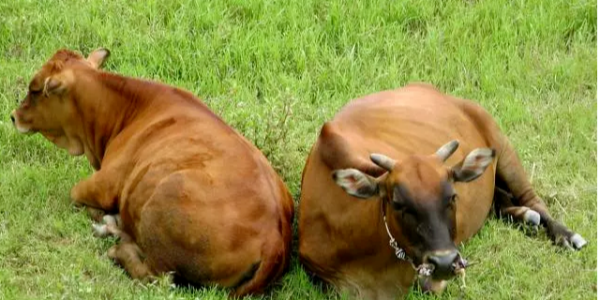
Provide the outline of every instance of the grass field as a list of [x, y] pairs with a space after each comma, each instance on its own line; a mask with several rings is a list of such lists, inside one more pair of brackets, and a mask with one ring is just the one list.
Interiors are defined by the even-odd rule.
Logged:
[[[224, 1], [104, 1], [0, 0], [0, 299], [225, 299], [226, 293], [215, 289], [191, 290], [171, 287], [167, 280], [145, 286], [132, 281], [106, 257], [106, 251], [115, 241], [94, 239], [87, 214], [72, 207], [68, 198], [70, 187], [93, 172], [85, 158], [72, 158], [39, 136], [19, 136], [7, 116], [25, 94], [30, 77], [58, 48], [65, 47], [86, 53], [102, 45], [113, 51], [105, 69], [127, 75], [155, 79], [190, 90], [265, 152], [298, 201], [303, 164], [322, 124], [352, 98], [415, 81], [431, 82], [447, 93], [479, 102], [493, 114], [516, 147], [537, 191], [546, 200], [554, 216], [585, 237], [590, 244], [579, 253], [557, 250], [541, 232], [528, 236], [516, 226], [493, 219], [461, 250], [469, 259], [478, 263], [469, 269], [463, 299], [596, 299], [596, 193], [596, 129], [597, 51], [596, 2], [591, 0], [439, 1], [387, 1], [383, 0], [331, 1]], [[300, 267], [295, 253], [289, 273], [263, 298], [267, 299], [317, 299], [338, 297], [314, 288]], [[455, 299], [461, 295], [456, 280], [440, 298]], [[408, 299], [434, 298], [412, 291]]]

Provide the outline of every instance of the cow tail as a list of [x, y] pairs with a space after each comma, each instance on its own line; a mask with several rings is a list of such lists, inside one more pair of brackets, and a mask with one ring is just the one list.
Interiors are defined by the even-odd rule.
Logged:
[[245, 282], [241, 282], [231, 293], [231, 296], [236, 297], [240, 297], [248, 295], [253, 295], [261, 293], [271, 283], [278, 279], [288, 266], [289, 262], [289, 245], [283, 245], [282, 240], [280, 239], [268, 239], [268, 242], [265, 243], [262, 249], [263, 255], [261, 260], [257, 266], [251, 267], [251, 271], [254, 271], [253, 276], [248, 278]]

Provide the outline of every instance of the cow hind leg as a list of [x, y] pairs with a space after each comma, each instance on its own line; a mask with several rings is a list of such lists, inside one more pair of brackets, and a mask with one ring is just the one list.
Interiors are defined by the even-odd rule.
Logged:
[[152, 280], [154, 276], [150, 268], [144, 261], [144, 256], [140, 248], [132, 241], [125, 237], [125, 241], [110, 248], [108, 252], [108, 256], [125, 269], [126, 272], [134, 279], [144, 282], [148, 282]]
[[494, 195], [494, 199], [496, 214], [500, 217], [507, 219], [512, 222], [517, 222], [529, 225], [537, 226], [540, 225], [541, 217], [539, 213], [532, 209], [524, 206], [515, 206], [514, 203], [515, 198], [511, 194], [504, 190], [498, 187], [496, 187]]
[[535, 221], [537, 218], [534, 213], [528, 212], [531, 210], [539, 214], [540, 224], [544, 225], [547, 229], [548, 234], [555, 244], [571, 249], [579, 250], [588, 243], [579, 234], [575, 233], [559, 222], [554, 219], [551, 215], [542, 199], [536, 194], [516, 153], [507, 138], [503, 136], [503, 145], [498, 149], [501, 149], [498, 159], [497, 170], [496, 185], [501, 188], [505, 187], [507, 192], [515, 196], [510, 202], [510, 206], [503, 206], [504, 211], [510, 215], [514, 216], [523, 220]]

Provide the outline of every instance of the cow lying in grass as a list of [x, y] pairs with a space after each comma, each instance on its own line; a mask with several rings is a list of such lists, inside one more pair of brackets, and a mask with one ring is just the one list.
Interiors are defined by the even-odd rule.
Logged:
[[439, 292], [443, 290], [448, 279], [457, 274], [463, 274], [467, 264], [456, 247], [479, 231], [490, 211], [494, 200], [501, 214], [534, 225], [543, 224], [554, 242], [565, 247], [579, 249], [587, 243], [583, 238], [552, 218], [544, 203], [535, 193], [511, 144], [487, 112], [475, 103], [445, 95], [428, 85], [414, 84], [397, 90], [381, 92], [350, 102], [329, 122], [322, 127], [320, 135], [309, 156], [302, 176], [299, 228], [300, 257], [303, 264], [311, 273], [341, 289], [366, 299], [395, 299], [409, 288], [417, 276], [425, 290]]
[[[72, 155], [85, 155], [97, 172], [72, 188], [71, 196], [74, 203], [112, 214], [120, 213], [121, 242], [109, 251], [110, 256], [120, 263], [133, 278], [146, 279], [172, 271], [177, 281], [197, 285], [214, 284], [232, 289], [233, 296], [258, 293], [281, 275], [289, 261], [293, 204], [288, 190], [261, 152], [212, 112], [198, 99], [186, 91], [158, 83], [130, 78], [98, 70], [110, 53], [100, 48], [87, 58], [68, 50], [58, 51], [33, 77], [26, 97], [11, 115], [15, 128], [22, 133], [39, 133], [58, 147], [66, 149]], [[116, 229], [113, 223], [109, 229]]]

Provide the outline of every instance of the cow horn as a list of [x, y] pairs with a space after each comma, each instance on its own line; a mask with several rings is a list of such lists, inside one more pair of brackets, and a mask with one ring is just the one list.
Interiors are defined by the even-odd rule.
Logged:
[[382, 154], [381, 154], [374, 153], [370, 155], [370, 159], [376, 164], [384, 169], [388, 171], [392, 171], [393, 168], [396, 163], [396, 161]]
[[459, 143], [457, 140], [453, 140], [444, 145], [436, 151], [435, 155], [443, 162], [445, 161], [455, 152], [459, 145]]

